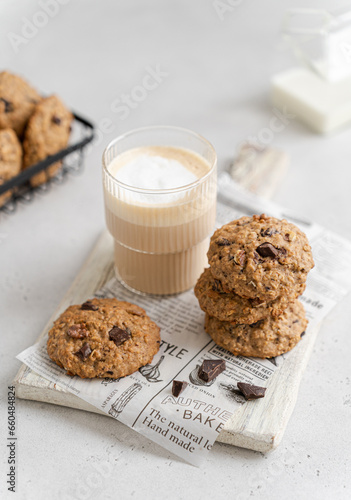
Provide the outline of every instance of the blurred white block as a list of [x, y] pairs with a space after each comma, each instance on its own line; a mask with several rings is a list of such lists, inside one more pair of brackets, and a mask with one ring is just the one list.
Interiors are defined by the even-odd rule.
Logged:
[[306, 68], [293, 68], [278, 74], [272, 78], [272, 101], [275, 106], [284, 112], [292, 113], [315, 131], [323, 134], [328, 133], [345, 126], [351, 123], [351, 78], [344, 79], [338, 82], [332, 83], [324, 80], [312, 71]]

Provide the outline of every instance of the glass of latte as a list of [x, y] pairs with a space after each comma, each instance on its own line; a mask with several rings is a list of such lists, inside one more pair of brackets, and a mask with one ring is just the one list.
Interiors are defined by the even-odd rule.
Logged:
[[207, 263], [206, 256], [208, 240], [214, 229], [216, 210], [217, 178], [217, 160], [214, 148], [206, 139], [191, 131], [177, 127], [158, 126], [134, 130], [115, 139], [107, 147], [103, 154], [103, 184], [107, 227], [114, 239], [115, 268], [118, 279], [130, 290], [152, 294], [174, 294], [192, 288]]

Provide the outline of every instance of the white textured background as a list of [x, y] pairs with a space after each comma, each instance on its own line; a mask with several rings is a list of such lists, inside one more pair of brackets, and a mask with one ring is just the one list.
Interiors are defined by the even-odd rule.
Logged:
[[[0, 0], [1, 66], [23, 75], [44, 93], [57, 92], [71, 108], [94, 120], [99, 127], [109, 118], [111, 130], [100, 135], [86, 161], [85, 172], [10, 216], [0, 218], [0, 367], [1, 371], [0, 452], [1, 459], [0, 498], [47, 499], [197, 499], [209, 496], [214, 498], [325, 499], [350, 497], [350, 453], [351, 393], [349, 359], [351, 343], [350, 316], [351, 297], [346, 298], [326, 319], [303, 379], [297, 404], [280, 448], [267, 455], [216, 443], [202, 470], [179, 461], [165, 451], [119, 423], [96, 415], [34, 402], [17, 400], [18, 466], [17, 493], [11, 496], [6, 492], [6, 392], [20, 365], [14, 356], [33, 342], [72, 281], [104, 225], [100, 179], [100, 160], [103, 148], [113, 137], [132, 128], [154, 124], [180, 125], [200, 132], [215, 145], [221, 166], [234, 154], [238, 143], [249, 136], [256, 136], [268, 123], [273, 111], [268, 99], [269, 79], [272, 74], [292, 64], [292, 57], [280, 49], [280, 22], [286, 8], [299, 5], [291, 0], [238, 0], [219, 18], [211, 0], [183, 0], [69, 1], [15, 53], [8, 38], [9, 31], [20, 36], [27, 19], [32, 20], [42, 8], [39, 1]], [[273, 145], [285, 149], [291, 156], [291, 168], [274, 200], [350, 238], [351, 130], [326, 138], [315, 135], [294, 120], [284, 130], [274, 136]], [[130, 94], [147, 73], [147, 66], [158, 66], [169, 75], [123, 119], [111, 110], [111, 104], [123, 94]], [[317, 0], [301, 2], [304, 6], [334, 8], [346, 2]]]

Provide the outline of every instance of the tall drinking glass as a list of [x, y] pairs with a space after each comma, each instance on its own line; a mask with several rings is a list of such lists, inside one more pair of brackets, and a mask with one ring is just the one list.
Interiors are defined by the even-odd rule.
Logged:
[[[114, 239], [115, 268], [118, 279], [126, 286], [134, 291], [155, 294], [174, 294], [192, 288], [207, 263], [206, 256], [209, 236], [214, 228], [216, 209], [217, 160], [214, 148], [207, 140], [194, 132], [181, 128], [165, 126], [157, 126], [134, 130], [115, 139], [107, 147], [103, 154], [103, 184], [107, 227]], [[165, 177], [161, 183], [173, 178], [173, 188], [159, 188], [159, 184], [150, 187], [151, 180], [145, 188], [145, 169], [140, 171], [144, 176], [144, 181], [139, 186], [137, 178], [133, 178], [136, 162], [145, 161], [158, 162], [157, 166], [167, 166], [162, 170]], [[181, 175], [177, 186], [176, 168], [185, 168], [192, 181], [182, 186]], [[133, 180], [126, 182], [122, 175], [122, 168], [125, 175]]]

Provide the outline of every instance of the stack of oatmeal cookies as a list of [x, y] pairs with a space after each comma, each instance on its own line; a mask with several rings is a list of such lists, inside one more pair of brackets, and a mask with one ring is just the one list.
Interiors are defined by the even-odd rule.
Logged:
[[210, 267], [205, 270], [199, 279], [195, 288], [195, 293], [201, 307], [206, 313], [205, 330], [217, 344], [236, 355], [266, 358], [274, 357], [290, 350], [298, 343], [308, 324], [303, 306], [297, 299], [304, 292], [307, 275], [314, 265], [311, 249], [305, 234], [293, 224], [264, 215], [249, 217], [243, 217], [223, 226], [215, 232], [211, 239], [208, 255]]

